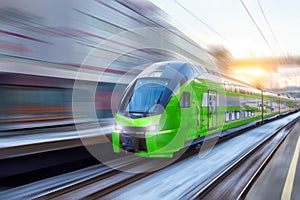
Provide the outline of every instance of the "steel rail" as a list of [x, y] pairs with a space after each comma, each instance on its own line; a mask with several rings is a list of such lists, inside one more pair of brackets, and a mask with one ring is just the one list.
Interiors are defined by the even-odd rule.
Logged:
[[[300, 117], [297, 117], [297, 118], [293, 120], [289, 123], [285, 125], [280, 127], [275, 131], [259, 143], [253, 147], [248, 151], [230, 164], [221, 172], [212, 179], [207, 182], [207, 183], [199, 185], [194, 188], [190, 191], [191, 196], [186, 196], [187, 199], [201, 199], [214, 189], [216, 185], [220, 184], [224, 178], [225, 178], [231, 174], [236, 168], [240, 166], [248, 159], [253, 155], [261, 148], [273, 139], [280, 131], [284, 131], [284, 129], [289, 128], [291, 128], [300, 118]], [[280, 142], [278, 142], [276, 146], [260, 166], [257, 172], [252, 176], [240, 195], [239, 195], [237, 199], [242, 199], [246, 193], [250, 188], [249, 188], [260, 173], [266, 165], [269, 160], [283, 141], [286, 136], [290, 133], [291, 129], [287, 131], [287, 133], [281, 138]]]

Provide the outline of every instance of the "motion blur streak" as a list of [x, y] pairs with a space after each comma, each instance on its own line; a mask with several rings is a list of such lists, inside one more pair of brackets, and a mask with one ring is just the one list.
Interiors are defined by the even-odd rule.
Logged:
[[[73, 118], [72, 111], [72, 95], [73, 85], [76, 78], [76, 73], [79, 67], [84, 69], [89, 78], [96, 72], [102, 72], [105, 77], [97, 88], [95, 96], [95, 107], [98, 118], [111, 118], [116, 109], [121, 96], [130, 80], [140, 72], [128, 73], [133, 67], [154, 62], [176, 59], [172, 54], [156, 49], [139, 49], [134, 43], [136, 33], [132, 32], [132, 38], [127, 38], [122, 41], [111, 41], [112, 36], [122, 32], [145, 27], [157, 27], [169, 30], [169, 42], [174, 45], [183, 56], [196, 60], [196, 62], [209, 65], [211, 60], [204, 49], [183, 34], [174, 33], [170, 30], [179, 31], [169, 23], [169, 17], [156, 6], [147, 1], [125, 0], [108, 1], [100, 0], [87, 0], [83, 2], [78, 0], [46, 0], [42, 1], [36, 0], [25, 1], [17, 0], [3, 0], [0, 4], [0, 95], [0, 123], [5, 127], [13, 126], [17, 123], [34, 122], [49, 120], [69, 120]], [[97, 63], [97, 58], [89, 65], [81, 65], [91, 50], [100, 48], [104, 52], [108, 51], [118, 53], [118, 49], [98, 45], [107, 39], [118, 47], [133, 47], [136, 51], [123, 56], [116, 61], [107, 69]], [[116, 82], [124, 74], [131, 77], [121, 83]], [[85, 78], [84, 82], [87, 86], [96, 79]], [[118, 83], [118, 90], [113, 89]], [[192, 45], [193, 50], [189, 50]]]

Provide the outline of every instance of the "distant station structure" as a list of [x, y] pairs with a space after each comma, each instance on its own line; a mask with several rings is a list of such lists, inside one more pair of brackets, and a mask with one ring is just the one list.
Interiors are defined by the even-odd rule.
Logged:
[[[222, 65], [219, 65], [219, 68], [225, 73], [240, 79], [243, 81], [253, 84], [257, 87], [262, 89], [276, 91], [280, 93], [288, 94], [289, 96], [300, 100], [300, 56], [287, 56], [285, 57], [281, 57], [273, 58], [275, 57], [265, 58], [256, 58], [236, 59], [228, 60], [227, 64], [221, 61]], [[222, 56], [223, 60], [229, 56]]]

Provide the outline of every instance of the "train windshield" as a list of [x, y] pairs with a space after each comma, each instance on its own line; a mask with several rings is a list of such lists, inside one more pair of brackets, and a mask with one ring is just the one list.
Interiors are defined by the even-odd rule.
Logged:
[[139, 78], [135, 83], [129, 91], [125, 94], [125, 98], [122, 100], [121, 105], [120, 111], [123, 113], [132, 114], [143, 115], [139, 117], [150, 115], [157, 114], [162, 112], [170, 97], [172, 93], [170, 89], [167, 88], [169, 81], [168, 79], [156, 78]]

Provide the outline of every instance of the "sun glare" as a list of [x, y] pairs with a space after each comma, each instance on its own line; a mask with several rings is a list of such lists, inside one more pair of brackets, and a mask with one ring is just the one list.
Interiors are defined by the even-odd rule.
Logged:
[[264, 86], [269, 80], [268, 78], [270, 74], [268, 72], [261, 68], [257, 67], [249, 67], [245, 68], [237, 68], [233, 70], [234, 76], [235, 77], [240, 80], [254, 85], [257, 87], [264, 88]]

